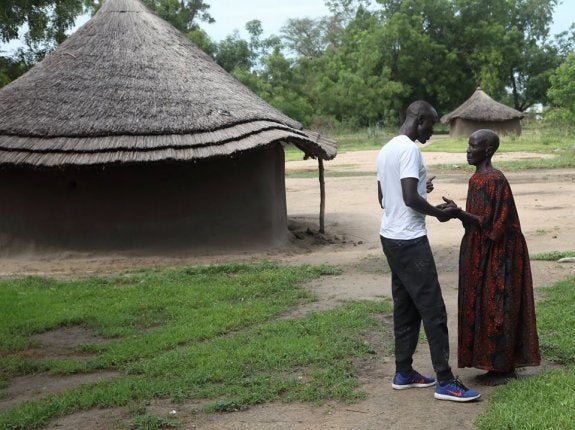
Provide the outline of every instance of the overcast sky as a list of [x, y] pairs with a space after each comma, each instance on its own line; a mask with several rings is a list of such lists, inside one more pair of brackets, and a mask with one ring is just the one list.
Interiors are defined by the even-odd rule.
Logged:
[[[280, 29], [289, 18], [317, 18], [328, 15], [329, 11], [322, 0], [205, 0], [210, 6], [209, 13], [217, 22], [213, 24], [200, 24], [213, 40], [220, 41], [237, 29], [243, 37], [247, 37], [244, 27], [247, 22], [254, 19], [261, 20], [265, 37], [272, 34], [279, 35]], [[575, 0], [560, 0], [561, 4], [556, 7], [554, 18], [554, 23], [551, 28], [552, 34], [568, 30], [571, 24], [575, 19]]]
[[209, 13], [217, 21], [212, 24], [201, 24], [201, 26], [213, 40], [220, 41], [237, 29], [243, 37], [247, 37], [247, 33], [244, 29], [246, 22], [256, 19], [261, 21], [265, 37], [272, 34], [279, 35], [281, 27], [285, 25], [289, 18], [318, 18], [328, 15], [329, 11], [322, 0], [212, 0], [207, 2], [210, 6]]

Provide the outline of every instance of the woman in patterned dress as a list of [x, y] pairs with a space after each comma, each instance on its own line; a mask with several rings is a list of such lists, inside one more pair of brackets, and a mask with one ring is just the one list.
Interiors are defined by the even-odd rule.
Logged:
[[[476, 378], [487, 385], [497, 385], [517, 376], [515, 370], [520, 367], [540, 365], [540, 357], [529, 255], [526, 242], [521, 230], [519, 218], [510, 185], [502, 172], [493, 167], [491, 160], [499, 145], [499, 136], [491, 130], [484, 129], [475, 132], [470, 136], [467, 151], [467, 162], [476, 167], [475, 174], [470, 178], [465, 211], [459, 216], [465, 229], [460, 248], [458, 312], [458, 367], [473, 367], [488, 371]], [[455, 203], [446, 199], [449, 205]]]

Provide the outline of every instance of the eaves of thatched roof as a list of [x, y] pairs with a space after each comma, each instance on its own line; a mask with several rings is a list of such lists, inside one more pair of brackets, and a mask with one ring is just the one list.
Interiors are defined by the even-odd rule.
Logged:
[[517, 110], [495, 101], [478, 87], [471, 97], [456, 109], [440, 118], [442, 123], [447, 123], [455, 118], [459, 118], [476, 121], [486, 121], [497, 122], [508, 121], [514, 119], [520, 119], [524, 116], [521, 112]]
[[25, 164], [49, 166], [197, 159], [225, 155], [279, 142], [293, 143], [309, 155], [323, 159], [330, 159], [336, 156], [336, 142], [302, 128], [301, 124], [276, 110], [235, 79], [173, 27], [149, 11], [137, 0], [107, 0], [95, 16], [42, 61], [21, 77], [0, 90], [0, 164]]

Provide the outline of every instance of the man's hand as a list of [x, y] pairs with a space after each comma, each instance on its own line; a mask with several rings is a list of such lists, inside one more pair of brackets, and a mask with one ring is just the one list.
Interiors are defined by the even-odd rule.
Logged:
[[434, 186], [432, 182], [436, 177], [437, 176], [433, 176], [428, 179], [427, 179], [426, 183], [426, 187], [427, 193], [429, 193], [434, 190]]
[[437, 216], [437, 218], [440, 222], [444, 222], [448, 221], [453, 218], [457, 218], [461, 212], [461, 208], [460, 208], [456, 206], [452, 206], [448, 203], [447, 202], [444, 204], [439, 206], [445, 206], [443, 207], [438, 207], [442, 212], [441, 216]]

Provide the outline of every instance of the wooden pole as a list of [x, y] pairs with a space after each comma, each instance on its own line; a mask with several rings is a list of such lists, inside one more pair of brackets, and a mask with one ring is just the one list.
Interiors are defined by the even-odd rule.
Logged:
[[318, 157], [319, 183], [320, 181], [320, 206], [319, 229], [319, 233], [324, 234], [325, 232], [324, 216], [325, 214], [325, 190], [324, 169], [323, 160]]

